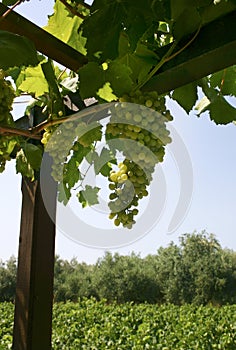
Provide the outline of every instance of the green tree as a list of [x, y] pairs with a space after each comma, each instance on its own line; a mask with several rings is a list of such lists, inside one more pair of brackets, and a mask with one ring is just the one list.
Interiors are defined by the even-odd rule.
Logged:
[[153, 278], [153, 274], [148, 261], [133, 253], [129, 256], [122, 256], [117, 253], [113, 255], [107, 251], [103, 259], [99, 259], [94, 270], [97, 290], [99, 297], [107, 299], [110, 302], [115, 300], [121, 303], [130, 301], [139, 302], [148, 302], [152, 303], [157, 301], [158, 297], [158, 290], [154, 279]]
[[15, 298], [16, 280], [16, 269], [17, 271], [16, 263], [16, 259], [13, 255], [6, 263], [0, 262], [0, 300], [1, 302], [5, 301], [9, 301], [13, 302]]
[[171, 242], [167, 248], [162, 247], [158, 249], [157, 253], [154, 257], [155, 265], [154, 265], [157, 284], [159, 286], [161, 293], [161, 302], [179, 304], [181, 300], [180, 301], [180, 296], [179, 292], [181, 285], [180, 273], [181, 269], [181, 251], [179, 247], [172, 242]]
[[181, 292], [182, 300], [186, 302], [190, 302], [198, 304], [206, 304], [210, 302], [217, 302], [222, 288], [224, 284], [223, 274], [222, 259], [221, 261], [222, 251], [221, 246], [214, 236], [203, 231], [202, 233], [189, 235], [191, 234], [183, 235], [180, 240], [182, 252], [182, 277]]

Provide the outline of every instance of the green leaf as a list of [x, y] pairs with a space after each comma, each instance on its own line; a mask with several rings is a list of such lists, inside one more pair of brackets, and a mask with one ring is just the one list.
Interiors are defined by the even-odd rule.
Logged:
[[171, 1], [169, 0], [154, 0], [152, 1], [151, 2], [151, 8], [155, 16], [155, 19], [159, 21], [168, 20], [166, 19], [171, 19]]
[[67, 204], [71, 196], [71, 194], [70, 189], [66, 187], [66, 186], [63, 182], [58, 184], [58, 201], [64, 204], [64, 205], [68, 205]]
[[79, 201], [82, 205], [82, 208], [85, 208], [88, 204], [86, 200], [83, 195], [83, 191], [82, 190], [77, 193], [77, 197]]
[[131, 54], [132, 53], [128, 53], [119, 59], [117, 61], [127, 66], [131, 70], [130, 77], [133, 81], [134, 83], [138, 83], [150, 72], [151, 68], [155, 66], [159, 60], [158, 56], [152, 51], [147, 48], [143, 45], [139, 44], [135, 52]]
[[90, 147], [86, 147], [82, 146], [79, 142], [76, 142], [76, 143], [73, 148], [74, 148], [73, 157], [75, 160], [76, 158], [77, 163], [80, 164], [85, 156], [91, 151]]
[[113, 61], [108, 65], [108, 69], [105, 71], [105, 75], [106, 79], [111, 85], [111, 87], [115, 95], [119, 97], [131, 91], [133, 85], [133, 81], [130, 77], [132, 73], [132, 72], [131, 68], [124, 64], [118, 61]]
[[19, 79], [18, 89], [21, 91], [26, 92], [30, 94], [34, 94], [37, 98], [45, 93], [49, 92], [49, 87], [46, 79], [42, 70], [41, 64], [35, 67], [29, 67], [24, 70], [20, 75], [17, 80]]
[[2, 0], [2, 3], [7, 6], [12, 6], [19, 0]]
[[119, 44], [119, 50], [118, 48], [119, 53], [119, 57], [121, 57], [129, 53], [131, 53], [131, 51], [128, 35], [126, 33], [122, 32], [120, 33]]
[[136, 13], [132, 11], [129, 10], [128, 14], [129, 14], [127, 18], [126, 19], [126, 31], [128, 35], [130, 43], [130, 48], [133, 52], [135, 50], [138, 42], [147, 29], [147, 24], [145, 21], [143, 13]]
[[225, 69], [219, 72], [212, 74], [210, 78], [210, 82], [212, 87], [216, 88], [217, 86], [223, 95], [231, 95], [236, 96], [236, 66], [232, 66]]
[[108, 164], [104, 164], [101, 168], [99, 172], [105, 177], [109, 177], [110, 173], [110, 172], [112, 168], [110, 164], [111, 163], [106, 163]]
[[71, 189], [81, 178], [80, 172], [78, 166], [79, 168], [79, 164], [77, 160], [73, 155], [65, 165], [64, 163], [63, 174], [63, 180], [64, 184], [68, 185], [68, 188]]
[[63, 111], [64, 110], [64, 106], [61, 94], [60, 93], [59, 88], [57, 83], [57, 79], [55, 75], [54, 69], [51, 60], [46, 61], [48, 62], [42, 63], [42, 70], [49, 87], [49, 92], [50, 98], [53, 104], [53, 106], [52, 110], [54, 114], [58, 114], [59, 111]]
[[31, 65], [33, 66], [38, 64], [37, 52], [32, 42], [28, 39], [22, 36], [5, 31], [0, 30], [0, 68], [6, 70], [11, 67], [26, 65], [25, 66]]
[[[106, 171], [106, 168], [102, 169], [104, 166], [105, 168], [107, 164], [113, 157], [110, 150], [104, 147], [101, 152], [99, 156], [95, 159], [94, 164], [94, 168], [96, 176], [97, 175], [103, 171]], [[109, 169], [111, 168], [108, 165]], [[105, 176], [107, 176], [106, 174]]]
[[198, 11], [196, 7], [192, 6], [187, 6], [184, 10], [179, 16], [176, 20], [173, 26], [173, 34], [176, 39], [179, 40], [197, 31], [201, 23], [201, 18]]
[[86, 51], [85, 47], [86, 39], [81, 36], [81, 33], [78, 33], [78, 29], [82, 23], [82, 19], [77, 16], [71, 16], [71, 15], [63, 4], [58, 0], [54, 4], [54, 14], [49, 17], [48, 25], [44, 27], [44, 31], [45, 30], [72, 47], [78, 51], [82, 54], [86, 55]]
[[228, 103], [221, 93], [209, 85], [209, 79], [207, 78], [203, 78], [200, 83], [203, 90], [203, 91], [209, 100], [210, 102], [202, 112], [209, 110], [210, 112], [210, 118], [217, 124], [227, 124], [231, 122], [236, 120], [236, 109], [232, 105]]
[[17, 143], [17, 140], [15, 139], [10, 139], [8, 142], [8, 143], [7, 147], [6, 152], [10, 155], [14, 149]]
[[106, 81], [105, 80], [105, 75], [104, 71], [101, 66], [94, 62], [89, 62], [89, 63], [80, 69], [79, 70], [79, 80], [80, 94], [82, 98], [83, 99], [84, 99], [96, 96], [97, 91], [101, 88], [102, 88]]
[[91, 149], [91, 150], [85, 157], [86, 161], [90, 164], [92, 164], [95, 160], [96, 162], [97, 156], [98, 158], [98, 153], [93, 149]]
[[103, 87], [98, 90], [97, 95], [102, 99], [108, 102], [115, 101], [117, 100], [117, 96], [113, 94], [113, 89], [111, 87], [109, 82], [105, 83]]
[[43, 152], [41, 147], [30, 143], [23, 143], [22, 146], [25, 156], [27, 159], [27, 161], [34, 170], [39, 170], [41, 165], [42, 158]]
[[98, 193], [100, 189], [101, 188], [95, 187], [91, 187], [90, 185], [86, 185], [85, 188], [85, 190], [81, 190], [77, 195], [78, 198], [80, 203], [82, 203], [82, 206], [83, 208], [88, 205], [91, 206], [99, 203], [98, 198]]
[[217, 19], [225, 15], [226, 14], [231, 12], [235, 10], [236, 8], [236, 4], [234, 0], [232, 1], [224, 0], [219, 3], [215, 4], [214, 3], [212, 0], [210, 4], [209, 3], [207, 4], [208, 6], [203, 7], [200, 11], [201, 16], [202, 20], [202, 24], [204, 25]]
[[195, 104], [197, 100], [198, 97], [197, 92], [197, 83], [191, 83], [186, 85], [185, 85], [174, 90], [173, 95], [172, 93], [172, 98], [178, 102], [185, 110], [188, 114], [189, 113]]
[[88, 132], [84, 133], [79, 139], [79, 142], [87, 147], [88, 147], [96, 141], [101, 141], [102, 135], [102, 126], [98, 123], [96, 122], [94, 122], [90, 124], [91, 128]]
[[34, 179], [34, 171], [25, 154], [22, 148], [21, 150], [17, 152], [16, 157], [16, 172], [22, 174], [22, 176], [25, 176], [29, 178], [33, 181]]
[[235, 108], [231, 105], [220, 95], [209, 104], [207, 108], [210, 112], [210, 118], [217, 124], [227, 124], [236, 120], [236, 108]]
[[[97, 1], [93, 7], [92, 5], [92, 12], [90, 16], [86, 17], [82, 24], [83, 36], [87, 38], [87, 42], [86, 45], [88, 57], [93, 60], [98, 59], [98, 57], [102, 63], [108, 59], [115, 59], [118, 55], [120, 33], [122, 29], [122, 24], [126, 16], [125, 10], [123, 4], [117, 1], [107, 2], [104, 5]], [[98, 6], [98, 10], [94, 10], [94, 6]]]

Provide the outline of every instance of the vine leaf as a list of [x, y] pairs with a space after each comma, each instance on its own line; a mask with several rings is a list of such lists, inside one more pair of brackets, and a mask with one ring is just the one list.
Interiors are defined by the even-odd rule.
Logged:
[[204, 111], [209, 110], [210, 114], [210, 118], [217, 124], [227, 124], [236, 120], [236, 108], [235, 108], [229, 103], [227, 101], [218, 90], [214, 89], [213, 87], [209, 85], [209, 79], [207, 78], [203, 78], [201, 84], [202, 89], [209, 101], [208, 105], [205, 106], [207, 107], [200, 112], [206, 112]]
[[131, 70], [130, 77], [133, 81], [134, 83], [138, 83], [142, 81], [145, 76], [149, 73], [152, 67], [156, 65], [159, 60], [158, 56], [152, 51], [147, 48], [143, 45], [142, 44], [138, 44], [137, 48], [134, 53], [127, 52], [127, 53], [118, 59], [118, 63], [119, 62], [127, 66]]
[[73, 156], [72, 156], [68, 162], [64, 164], [63, 171], [63, 181], [61, 181], [58, 187], [58, 201], [63, 203], [65, 205], [67, 204], [71, 196], [71, 190], [75, 185], [81, 178], [80, 172], [78, 168], [79, 164], [78, 160]]
[[79, 191], [77, 195], [79, 201], [82, 205], [83, 208], [87, 206], [91, 206], [99, 203], [98, 198], [98, 193], [100, 189], [101, 188], [95, 187], [93, 187], [89, 185], [86, 185], [84, 190]]
[[[118, 48], [120, 33], [122, 29], [122, 24], [125, 17], [124, 7], [122, 3], [117, 1], [103, 3], [99, 5], [99, 1], [95, 2], [94, 6], [90, 9], [93, 11], [90, 16], [86, 17], [82, 25], [82, 30], [83, 36], [87, 38], [86, 46], [89, 59], [94, 60], [100, 59], [101, 63], [109, 59], [115, 59], [118, 55]], [[94, 7], [98, 4], [99, 8], [94, 11]]]
[[103, 148], [99, 156], [98, 155], [94, 161], [94, 167], [95, 173], [97, 176], [100, 172], [103, 176], [108, 176], [110, 172], [111, 168], [108, 163], [111, 159], [112, 158], [110, 150], [104, 147]]
[[191, 111], [196, 102], [198, 97], [197, 92], [197, 83], [191, 83], [184, 86], [178, 88], [174, 90], [173, 95], [172, 93], [172, 98], [178, 102], [185, 110], [188, 114]]
[[27, 158], [22, 148], [17, 152], [16, 157], [16, 172], [22, 174], [22, 176], [25, 176], [29, 178], [33, 181], [34, 179], [34, 171]]
[[49, 20], [47, 26], [44, 27], [44, 31], [45, 30], [56, 37], [69, 45], [78, 51], [82, 54], [86, 55], [86, 48], [85, 50], [86, 39], [82, 37], [81, 33], [78, 33], [78, 29], [83, 21], [77, 16], [72, 17], [66, 8], [61, 2], [57, 0], [54, 6], [54, 11], [53, 15], [49, 16]]
[[201, 22], [201, 18], [198, 11], [196, 7], [192, 6], [187, 6], [183, 11], [176, 20], [173, 27], [173, 34], [176, 39], [179, 40], [188, 35], [189, 34], [196, 32], [199, 27]]
[[71, 196], [71, 192], [69, 188], [65, 185], [63, 181], [58, 184], [58, 201], [64, 204], [64, 205], [68, 205], [67, 204]]
[[41, 165], [42, 158], [43, 152], [41, 147], [30, 143], [23, 143], [22, 146], [22, 148], [27, 159], [27, 161], [34, 170], [39, 170]]
[[152, 1], [151, 2], [151, 8], [155, 16], [156, 20], [161, 21], [163, 21], [163, 19], [171, 19], [171, 1], [169, 0], [164, 0], [160, 1], [154, 0]]
[[34, 66], [39, 63], [36, 50], [32, 42], [26, 38], [9, 32], [0, 30], [0, 66], [3, 70], [7, 70], [7, 69], [12, 67], [25, 65], [26, 66], [30, 65]]
[[20, 75], [18, 77], [16, 82], [18, 89], [18, 90], [26, 92], [33, 94], [37, 97], [42, 96], [45, 92], [49, 92], [49, 87], [42, 70], [41, 64], [35, 67], [29, 67], [22, 71]]
[[228, 103], [223, 96], [219, 95], [215, 98], [215, 99], [211, 101], [207, 108], [210, 112], [210, 118], [217, 124], [227, 124], [236, 120], [236, 108], [235, 108]]
[[3, 0], [2, 3], [7, 6], [12, 6], [19, 0]]
[[16, 173], [20, 173], [24, 176], [29, 177], [33, 182], [34, 178], [34, 171], [40, 169], [42, 158], [43, 152], [41, 147], [33, 144], [27, 143], [23, 143], [21, 149], [17, 152], [16, 157]]
[[215, 88], [217, 87], [221, 92], [224, 95], [236, 96], [236, 66], [232, 66], [225, 69], [221, 71], [211, 75], [210, 80], [211, 86]]
[[115, 95], [119, 97], [132, 90], [133, 82], [131, 78], [132, 71], [130, 67], [117, 61], [114, 61], [109, 64], [108, 68], [105, 72], [106, 81], [110, 82], [111, 86], [112, 89]]
[[79, 70], [80, 84], [79, 82], [80, 90], [80, 94], [83, 99], [94, 97], [99, 89], [102, 88], [106, 81], [105, 80], [104, 71], [100, 65], [99, 67], [99, 64], [95, 62], [89, 62], [89, 63], [80, 69]]
[[116, 100], [117, 100], [117, 96], [113, 94], [113, 89], [111, 88], [111, 84], [108, 82], [106, 82], [103, 87], [98, 90], [97, 95], [102, 99], [108, 102], [110, 102]]
[[75, 186], [75, 185], [81, 178], [80, 172], [78, 168], [79, 164], [77, 160], [72, 156], [68, 162], [64, 165], [63, 172], [63, 179], [64, 185], [68, 185], [66, 186], [70, 189]]
[[62, 99], [57, 82], [53, 65], [51, 60], [46, 61], [48, 62], [42, 63], [42, 70], [45, 78], [48, 84], [49, 90], [50, 98], [52, 102], [52, 108], [51, 108], [54, 114], [58, 114], [59, 111], [63, 111], [64, 107]]

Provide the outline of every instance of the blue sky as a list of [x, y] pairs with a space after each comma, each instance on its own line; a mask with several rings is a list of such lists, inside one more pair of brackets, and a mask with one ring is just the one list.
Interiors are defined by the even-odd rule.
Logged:
[[[189, 153], [193, 167], [194, 179], [194, 184], [192, 200], [190, 208], [185, 219], [175, 232], [170, 235], [167, 234], [167, 228], [174, 211], [180, 191], [178, 170], [170, 154], [167, 152], [165, 161], [162, 166], [167, 186], [167, 199], [165, 208], [161, 217], [154, 229], [141, 239], [134, 243], [113, 251], [118, 251], [122, 254], [128, 254], [132, 251], [139, 253], [143, 256], [150, 253], [155, 253], [159, 246], [165, 246], [172, 240], [176, 242], [181, 234], [205, 230], [210, 233], [214, 233], [222, 246], [236, 250], [236, 188], [235, 184], [236, 174], [236, 126], [232, 124], [227, 126], [216, 126], [209, 118], [207, 114], [199, 118], [194, 115], [188, 116], [173, 100], [169, 105], [175, 119], [173, 125], [181, 137]], [[15, 174], [13, 161], [8, 166], [6, 171], [0, 177], [1, 232], [0, 237], [0, 259], [7, 260], [12, 254], [17, 255], [17, 250], [20, 220], [21, 205], [20, 176]], [[75, 257], [80, 261], [95, 262], [98, 257], [103, 256], [105, 250], [90, 248], [73, 242], [61, 233], [57, 231], [56, 252], [62, 257], [68, 259]], [[23, 3], [17, 10], [38, 25], [46, 24], [47, 15], [51, 13], [53, 1], [43, 0]], [[21, 116], [22, 105], [16, 104], [14, 110], [14, 116], [17, 118]]]

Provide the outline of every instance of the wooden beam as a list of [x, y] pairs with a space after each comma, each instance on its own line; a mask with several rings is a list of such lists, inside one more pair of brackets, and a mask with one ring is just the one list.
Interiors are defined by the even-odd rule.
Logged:
[[[41, 193], [39, 180], [32, 182], [26, 178], [22, 178], [22, 209], [19, 248], [18, 261], [17, 284], [16, 290], [15, 309], [13, 339], [13, 350], [51, 350], [52, 316], [53, 290], [55, 231], [56, 193], [57, 185], [50, 175], [50, 169], [44, 182], [47, 183], [48, 193], [51, 199], [51, 214], [54, 213], [54, 218], [50, 217], [45, 207]], [[49, 167], [51, 161], [48, 156]]]
[[[236, 11], [233, 12], [210, 23], [201, 29], [198, 35], [191, 45], [170, 61], [163, 65], [162, 69], [148, 82], [144, 85], [143, 90], [148, 91], [156, 90], [160, 94], [168, 92], [174, 89], [202, 78], [210, 74], [236, 64]], [[186, 41], [178, 45], [175, 52], [185, 45]]]
[[[66, 44], [36, 25], [17, 13], [12, 10], [7, 16], [7, 17], [0, 22], [0, 29], [24, 36], [31, 40], [34, 44], [37, 50], [42, 53], [59, 63], [73, 71], [76, 71], [85, 64], [87, 63], [87, 58], [76, 50]], [[0, 2], [0, 16], [4, 14], [8, 8]]]

